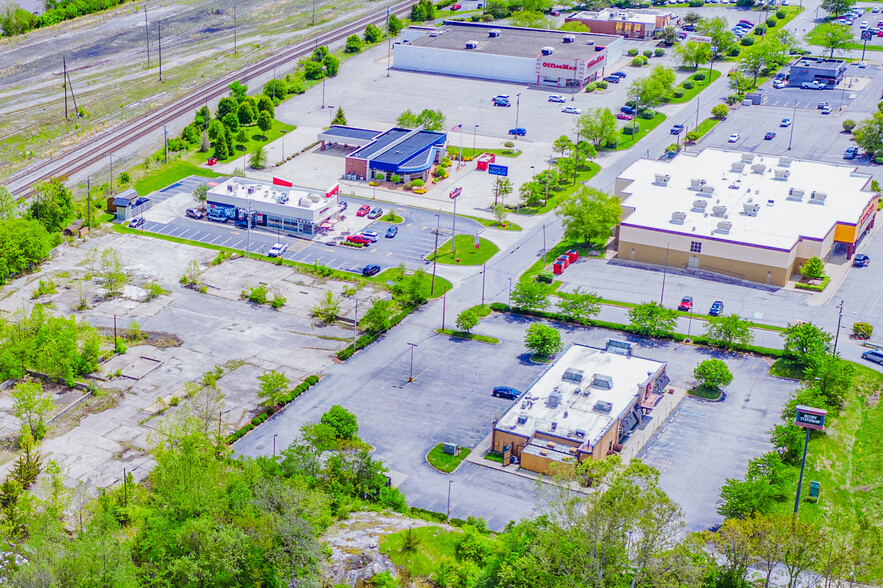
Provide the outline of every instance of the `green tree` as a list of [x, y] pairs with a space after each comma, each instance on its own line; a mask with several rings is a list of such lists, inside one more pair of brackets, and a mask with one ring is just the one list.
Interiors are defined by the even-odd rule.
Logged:
[[330, 53], [327, 47], [323, 45], [324, 46], [319, 46], [314, 49], [311, 55], [311, 61], [318, 63], [322, 63], [324, 60]]
[[390, 14], [387, 24], [390, 37], [394, 37], [398, 35], [404, 26], [403, 21], [393, 14]]
[[572, 152], [574, 145], [570, 138], [566, 135], [562, 135], [554, 141], [553, 146], [553, 152], [559, 153], [563, 156]]
[[257, 125], [261, 131], [264, 140], [266, 140], [266, 134], [272, 127], [273, 119], [269, 112], [265, 111], [261, 111], [258, 117], [257, 121]]
[[241, 103], [237, 112], [238, 120], [241, 125], [250, 125], [254, 123], [256, 117], [256, 113], [252, 104], [250, 101]]
[[591, 317], [597, 315], [600, 311], [601, 298], [597, 293], [584, 291], [581, 287], [577, 286], [572, 293], [561, 294], [558, 303], [558, 305], [562, 313], [581, 323], [587, 323]]
[[340, 125], [344, 126], [347, 125], [347, 120], [342, 107], [338, 107], [333, 119], [332, 120], [332, 125]]
[[229, 97], [224, 97], [219, 100], [218, 108], [215, 116], [216, 120], [221, 121], [229, 112], [237, 113], [239, 104], [236, 99]]
[[731, 51], [729, 50], [737, 46], [736, 37], [730, 29], [730, 25], [725, 17], [713, 17], [715, 18], [705, 19], [698, 23], [696, 31], [701, 35], [711, 37], [712, 41], [712, 59]]
[[376, 26], [372, 24], [368, 24], [365, 29], [364, 34], [364, 39], [366, 43], [370, 44], [374, 44], [378, 42], [383, 39], [384, 35], [382, 31]]
[[287, 94], [288, 90], [286, 82], [280, 79], [271, 79], [265, 83], [262, 92], [262, 94], [270, 98], [275, 103], [282, 100]]
[[334, 297], [334, 293], [330, 291], [326, 291], [320, 303], [315, 306], [311, 309], [311, 316], [320, 320], [321, 324], [328, 325], [336, 321], [340, 311], [340, 301]]
[[526, 280], [517, 284], [511, 293], [511, 298], [513, 305], [517, 308], [522, 308], [530, 311], [537, 310], [541, 310], [549, 306], [549, 296], [550, 292], [548, 286], [534, 280]]
[[258, 116], [264, 112], [268, 113], [271, 119], [275, 117], [275, 107], [271, 98], [265, 95], [263, 95], [258, 98], [257, 104], [257, 108]]
[[525, 339], [525, 346], [535, 354], [539, 356], [550, 357], [559, 351], [562, 347], [560, 334], [556, 329], [547, 325], [540, 323], [534, 323], [527, 328]]
[[713, 117], [719, 119], [723, 119], [727, 117], [729, 113], [729, 110], [726, 104], [718, 104], [711, 109], [711, 113]]
[[492, 211], [496, 220], [498, 224], [502, 225], [505, 220], [507, 215], [507, 211], [504, 205], [501, 203], [492, 207]]
[[695, 69], [698, 69], [699, 65], [711, 60], [712, 53], [710, 44], [693, 41], [687, 41], [679, 44], [674, 50], [674, 57], [682, 64], [691, 66]]
[[71, 220], [73, 213], [73, 201], [72, 192], [65, 186], [63, 178], [52, 178], [34, 186], [35, 193], [32, 198], [29, 213], [30, 217], [41, 222], [49, 232], [54, 233], [60, 232]]
[[334, 77], [338, 74], [340, 65], [340, 60], [333, 55], [329, 54], [323, 61], [323, 65], [325, 68], [325, 77]]
[[484, 8], [484, 14], [490, 15], [495, 19], [507, 18], [510, 13], [510, 8], [506, 0], [486, 0]]
[[393, 307], [391, 301], [380, 299], [373, 299], [370, 307], [364, 316], [361, 322], [362, 326], [370, 332], [379, 333], [388, 330], [391, 326], [393, 315]]
[[710, 317], [705, 326], [705, 337], [713, 344], [731, 350], [738, 346], [745, 346], [750, 345], [754, 337], [751, 329], [751, 325], [750, 321], [744, 320], [737, 314], [731, 314], [722, 316]]
[[304, 71], [304, 75], [307, 80], [321, 80], [324, 76], [323, 64], [311, 60], [309, 60], [303, 63]]
[[597, 148], [616, 136], [618, 132], [617, 119], [610, 109], [606, 108], [600, 108], [592, 109], [583, 114], [577, 119], [576, 126], [580, 136], [584, 138]]
[[5, 186], [0, 186], [0, 221], [19, 217], [21, 214], [21, 206], [15, 198]]
[[357, 35], [350, 35], [346, 40], [345, 53], [352, 54], [356, 54], [362, 51], [362, 39]]
[[638, 334], [654, 337], [660, 337], [670, 335], [673, 333], [677, 323], [677, 311], [664, 307], [655, 302], [644, 303], [630, 309], [628, 313], [630, 321], [630, 326], [633, 331]]
[[236, 112], [231, 112], [226, 114], [222, 120], [222, 124], [226, 127], [226, 129], [233, 133], [237, 133], [239, 129], [239, 122], [238, 111]]
[[258, 398], [269, 406], [275, 406], [279, 404], [281, 397], [286, 394], [290, 384], [289, 378], [282, 372], [274, 370], [267, 371], [258, 378], [259, 382]]
[[410, 18], [411, 22], [423, 22], [435, 19], [435, 5], [429, 0], [419, 0], [419, 2], [412, 7]]
[[694, 377], [702, 383], [705, 387], [717, 390], [719, 390], [732, 382], [733, 377], [725, 362], [719, 359], [708, 359], [699, 363], [694, 370]]
[[677, 30], [672, 26], [668, 26], [663, 29], [661, 37], [664, 44], [670, 46], [678, 42], [678, 37]]
[[809, 279], [822, 279], [826, 275], [823, 261], [819, 257], [815, 256], [809, 259], [800, 269], [800, 271], [804, 278]]
[[840, 52], [846, 49], [853, 39], [853, 34], [848, 26], [828, 23], [817, 26], [815, 33], [815, 37], [820, 45], [830, 50], [830, 57], [833, 58], [835, 51]]
[[618, 198], [591, 187], [582, 187], [581, 189], [562, 199], [556, 213], [561, 219], [564, 230], [565, 238], [575, 241], [579, 240], [587, 244], [594, 242], [600, 243], [605, 242], [610, 235], [611, 228], [619, 222], [622, 210]]
[[262, 169], [266, 166], [267, 156], [263, 144], [258, 144], [255, 148], [251, 155], [249, 163], [251, 168], [257, 170]]
[[466, 309], [458, 315], [456, 322], [458, 329], [469, 333], [474, 327], [478, 325], [480, 320], [477, 314], [472, 309]]
[[[634, 80], [627, 92], [630, 99], [635, 102], [635, 110], [639, 112], [657, 105], [670, 95], [675, 78], [674, 70], [661, 66], [656, 66], [648, 76]], [[637, 124], [637, 117], [632, 121], [633, 129]]]
[[206, 184], [199, 184], [192, 193], [193, 197], [195, 201], [201, 204], [205, 203], [207, 199], [208, 185]]
[[784, 340], [784, 350], [786, 356], [805, 364], [810, 364], [815, 357], [829, 353], [832, 339], [831, 335], [811, 323], [805, 322], [799, 322], [788, 326], [782, 333]]
[[552, 22], [541, 12], [529, 10], [520, 10], [513, 12], [510, 16], [510, 25], [519, 27], [541, 29], [548, 29], [552, 28]]
[[431, 276], [427, 274], [423, 268], [416, 269], [410, 276], [405, 276], [406, 269], [403, 263], [400, 267], [402, 277], [393, 288], [393, 292], [397, 300], [405, 304], [415, 306], [425, 303], [428, 299], [431, 293]]
[[855, 0], [823, 0], [821, 4], [821, 8], [834, 16], [838, 16], [851, 10], [855, 5]]
[[446, 126], [444, 114], [439, 110], [425, 109], [418, 114], [413, 113], [411, 110], [407, 110], [400, 114], [397, 120], [397, 125], [404, 128], [417, 128], [422, 125], [425, 130], [436, 131], [442, 131]]
[[17, 418], [26, 426], [30, 434], [36, 439], [41, 439], [45, 434], [44, 416], [54, 409], [55, 405], [51, 394], [43, 390], [42, 385], [39, 381], [30, 381], [26, 380], [19, 383], [15, 386], [12, 393], [13, 401], [13, 409]]
[[807, 367], [805, 373], [806, 385], [817, 390], [827, 405], [838, 410], [844, 403], [848, 392], [853, 386], [856, 375], [855, 366], [851, 363], [827, 354], [818, 354]]
[[333, 428], [336, 432], [339, 439], [353, 439], [357, 438], [358, 429], [359, 429], [356, 417], [340, 405], [334, 405], [325, 413], [321, 417], [320, 422]]
[[[537, 206], [544, 198], [545, 194], [545, 184], [533, 179], [532, 181], [526, 182], [520, 187], [519, 192], [520, 197], [526, 206]], [[494, 206], [500, 206], [504, 206], [501, 204]]]
[[505, 197], [511, 193], [513, 189], [511, 182], [506, 178], [501, 178], [500, 176], [496, 176], [496, 180], [493, 187], [494, 199], [494, 205], [495, 207], [498, 203], [503, 204]]
[[233, 81], [228, 87], [230, 91], [230, 95], [238, 102], [236, 103], [241, 103], [247, 99], [248, 86], [238, 81]]
[[123, 288], [128, 281], [128, 275], [125, 268], [125, 265], [119, 252], [112, 248], [108, 248], [101, 251], [100, 264], [100, 274], [102, 282], [107, 291], [109, 296], [115, 296], [120, 294]]
[[225, 160], [232, 155], [228, 152], [227, 145], [225, 138], [222, 133], [215, 142], [213, 155], [216, 159], [221, 160]]
[[590, 27], [589, 27], [580, 21], [570, 21], [564, 23], [557, 29], [561, 31], [586, 33], [591, 32]]
[[683, 18], [684, 24], [694, 25], [698, 24], [702, 19], [700, 15], [694, 11], [689, 11]]
[[883, 113], [878, 110], [869, 118], [863, 121], [855, 128], [853, 133], [856, 144], [866, 152], [872, 160], [880, 153], [883, 152]]

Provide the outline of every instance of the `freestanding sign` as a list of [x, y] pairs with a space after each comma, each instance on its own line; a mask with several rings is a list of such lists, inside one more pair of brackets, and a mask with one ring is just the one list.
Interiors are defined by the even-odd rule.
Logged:
[[802, 483], [809, 440], [811, 430], [824, 430], [824, 422], [827, 411], [823, 409], [819, 409], [799, 404], [796, 408], [796, 415], [794, 424], [806, 429], [805, 443], [798, 482], [796, 500], [795, 498], [794, 515], [797, 516], [800, 502]]
[[493, 175], [502, 176], [508, 176], [508, 167], [503, 165], [489, 164], [488, 169], [489, 174]]
[[872, 38], [872, 33], [867, 30], [863, 30], [861, 34], [861, 39], [864, 41], [870, 41]]
[[455, 199], [461, 195], [462, 191], [462, 187], [458, 186], [457, 186], [450, 192], [449, 196], [451, 199]]

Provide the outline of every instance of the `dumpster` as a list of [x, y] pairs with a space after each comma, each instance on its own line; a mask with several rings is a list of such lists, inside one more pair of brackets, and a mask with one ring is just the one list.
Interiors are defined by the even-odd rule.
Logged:
[[566, 268], [570, 265], [570, 261], [569, 257], [565, 254], [563, 254], [558, 257], [556, 261], [560, 261], [564, 264], [564, 268]]
[[558, 275], [562, 274], [566, 266], [563, 264], [566, 262], [561, 261], [557, 261], [553, 263], [553, 274]]
[[477, 170], [487, 171], [489, 164], [495, 163], [495, 154], [490, 154], [485, 153], [480, 155], [477, 159]]
[[578, 259], [579, 258], [579, 254], [577, 250], [570, 250], [565, 253], [568, 257], [570, 263], [572, 263]]

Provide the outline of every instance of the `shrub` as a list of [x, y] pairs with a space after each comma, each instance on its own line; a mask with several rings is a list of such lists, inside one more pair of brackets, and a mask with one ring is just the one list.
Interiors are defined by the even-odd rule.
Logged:
[[777, 25], [777, 19], [774, 17], [770, 17], [766, 20], [766, 24], [768, 28], [771, 28]]
[[619, 138], [618, 137], [615, 137], [608, 139], [605, 144], [606, 147], [610, 149], [615, 149], [619, 146], [620, 142]]
[[708, 75], [704, 72], [697, 72], [691, 77], [696, 81], [704, 81], [707, 76]]
[[627, 55], [631, 57], [637, 56], [638, 54], [638, 49], [634, 48], [632, 48], [627, 51]]
[[776, 12], [776, 18], [779, 19], [784, 19], [786, 16], [786, 11], [781, 9]]
[[690, 7], [698, 8], [699, 7], [703, 7], [705, 4], [705, 0], [689, 0], [689, 2], [688, 3]]
[[415, 179], [411, 181], [411, 184], [415, 187], [423, 187], [425, 184], [424, 180], [420, 179]]
[[628, 135], [634, 135], [640, 133], [640, 124], [627, 124], [623, 129], [623, 134]]
[[397, 184], [401, 182], [401, 178], [400, 176], [396, 174], [392, 174], [390, 178], [390, 181], [395, 184]]
[[853, 120], [851, 119], [847, 119], [842, 122], [842, 127], [844, 131], [848, 132], [852, 132], [858, 124]]
[[596, 82], [591, 82], [586, 85], [585, 90], [587, 92], [592, 92], [596, 90], [597, 86]]
[[514, 142], [510, 141], [506, 141], [504, 144], [504, 147], [509, 148], [511, 148], [510, 149], [514, 147]]
[[601, 81], [596, 82], [598, 88], [601, 89], [607, 89], [608, 85], [608, 82], [603, 80], [599, 80]]
[[638, 67], [644, 66], [647, 62], [647, 58], [646, 58], [642, 56], [637, 56], [632, 59], [631, 65]]
[[484, 22], [492, 22], [495, 20], [494, 19], [493, 15], [486, 13], [481, 16], [481, 21]]
[[648, 58], [648, 59], [652, 57], [653, 55], [653, 51], [651, 50], [644, 50], [642, 53], [644, 57]]
[[656, 48], [654, 51], [654, 55], [657, 57], [660, 57], [665, 55], [665, 53], [664, 49], [660, 48]]
[[746, 35], [741, 38], [740, 43], [741, 45], [746, 46], [750, 46], [754, 44], [755, 39], [754, 35]]
[[758, 24], [752, 33], [755, 37], [758, 36], [764, 35], [767, 29], [766, 25], [762, 24]]
[[684, 89], [693, 89], [694, 85], [693, 81], [687, 80], [685, 80], [682, 85]]
[[727, 117], [729, 110], [726, 105], [718, 104], [711, 109], [711, 113], [715, 118], [722, 119]]
[[698, 140], [699, 138], [699, 133], [694, 130], [690, 130], [686, 135], [686, 137], [687, 141], [694, 142]]
[[554, 278], [553, 272], [548, 270], [541, 270], [536, 277], [537, 281], [549, 284], [551, 284]]
[[735, 57], [739, 56], [740, 52], [739, 48], [737, 47], [732, 47], [727, 53], [729, 57]]
[[673, 91], [673, 96], [676, 98], [681, 98], [685, 95], [684, 89], [680, 88], [675, 88]]
[[481, 19], [482, 15], [476, 14], [472, 15], [471, 14], [470, 21], [473, 22], [479, 22]]
[[442, 167], [437, 167], [431, 174], [437, 178], [444, 177], [446, 173], [444, 168]]
[[650, 120], [654, 119], [656, 115], [655, 111], [654, 111], [650, 109], [647, 109], [640, 112], [639, 117], [646, 120]]
[[252, 288], [243, 296], [250, 301], [259, 304], [265, 304], [268, 300], [267, 296], [269, 291], [268, 286], [264, 284], [261, 284]]
[[867, 323], [863, 322], [858, 322], [853, 324], [853, 333], [855, 337], [861, 339], [866, 340], [870, 338], [873, 332], [873, 326]]

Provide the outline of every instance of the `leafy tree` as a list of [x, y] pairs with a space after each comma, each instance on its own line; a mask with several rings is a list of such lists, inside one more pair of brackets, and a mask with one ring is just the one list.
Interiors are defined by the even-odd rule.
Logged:
[[804, 278], [809, 279], [821, 279], [826, 276], [825, 272], [824, 263], [819, 257], [815, 256], [808, 260], [800, 269], [800, 271]]
[[384, 35], [382, 31], [376, 26], [372, 24], [368, 24], [365, 29], [364, 34], [364, 39], [366, 43], [370, 44], [374, 44], [378, 42], [383, 39]]
[[387, 25], [390, 36], [394, 37], [398, 35], [404, 26], [403, 22], [394, 14], [390, 14]]
[[240, 103], [247, 99], [248, 86], [238, 81], [235, 81], [228, 86], [231, 96], [239, 103]]
[[258, 116], [264, 112], [268, 113], [271, 119], [275, 117], [275, 107], [272, 100], [267, 95], [263, 95], [258, 98], [257, 104], [257, 108]]
[[326, 291], [322, 301], [311, 309], [311, 316], [320, 320], [321, 324], [328, 325], [336, 321], [340, 311], [340, 301], [334, 297], [334, 293], [330, 291]]
[[466, 309], [458, 315], [456, 322], [458, 329], [469, 333], [474, 327], [478, 325], [480, 320], [477, 314], [470, 309]]
[[575, 32], [579, 32], [586, 33], [591, 32], [590, 27], [579, 21], [571, 21], [569, 22], [565, 22], [557, 29], [561, 31]]
[[222, 133], [215, 142], [213, 156], [219, 160], [225, 160], [232, 155], [228, 152], [227, 145], [225, 138]]
[[712, 41], [712, 57], [715, 58], [730, 51], [730, 49], [737, 46], [735, 36], [730, 29], [730, 25], [725, 17], [716, 17], [709, 19], [705, 19], [697, 24], [697, 32], [702, 35], [711, 37]]
[[235, 138], [237, 144], [244, 146], [244, 144], [248, 142], [248, 136], [246, 130], [242, 127], [241, 127]]
[[333, 119], [332, 120], [332, 125], [342, 125], [344, 126], [348, 124], [347, 120], [342, 107], [338, 107]]
[[442, 131], [446, 125], [445, 118], [440, 110], [423, 109], [418, 115], [409, 110], [404, 111], [397, 119], [398, 126], [405, 128], [417, 128], [422, 125], [425, 130], [436, 131]]
[[778, 455], [774, 451], [749, 461], [748, 470], [744, 480], [728, 478], [722, 488], [720, 497], [718, 501], [718, 513], [729, 519], [746, 519], [756, 514], [769, 514], [775, 506], [776, 502], [785, 496], [784, 487], [787, 481], [788, 474]]
[[55, 233], [61, 231], [71, 220], [73, 213], [73, 201], [72, 192], [65, 186], [63, 178], [52, 178], [36, 185], [29, 212], [30, 217], [41, 222], [49, 232]]
[[345, 53], [352, 54], [356, 54], [362, 51], [362, 42], [361, 38], [357, 35], [350, 35], [346, 40]]
[[562, 313], [567, 315], [581, 323], [587, 323], [590, 318], [600, 312], [601, 306], [600, 307], [601, 298], [597, 293], [584, 291], [581, 287], [577, 286], [572, 293], [562, 294], [559, 300], [558, 305]]
[[231, 112], [226, 114], [222, 120], [222, 124], [230, 131], [233, 133], [237, 133], [239, 129], [239, 122], [238, 111], [236, 112]]
[[643, 335], [654, 337], [659, 337], [669, 335], [673, 333], [677, 323], [677, 311], [665, 308], [654, 301], [648, 303], [644, 303], [630, 309], [628, 313], [630, 321], [630, 327], [636, 333]]
[[815, 357], [829, 353], [832, 339], [831, 335], [811, 323], [805, 322], [799, 322], [788, 326], [782, 333], [784, 340], [784, 347], [785, 355], [798, 361], [807, 364], [811, 363]]
[[57, 234], [53, 235], [48, 232], [44, 223], [38, 220], [9, 218], [0, 221], [0, 282], [5, 282], [12, 276], [22, 273], [31, 265], [42, 261], [48, 257], [51, 250], [57, 243], [59, 239]]
[[701, 21], [702, 17], [697, 13], [693, 11], [689, 11], [683, 18], [684, 24], [695, 25]]
[[528, 327], [525, 338], [525, 346], [535, 354], [544, 357], [550, 357], [560, 350], [562, 345], [560, 334], [556, 329], [547, 325], [540, 323], [534, 323]]
[[275, 406], [279, 404], [281, 397], [285, 395], [290, 384], [288, 377], [284, 373], [274, 370], [267, 371], [258, 378], [259, 384], [258, 397], [266, 404], [270, 406]]
[[537, 310], [541, 310], [549, 306], [549, 289], [546, 285], [534, 280], [527, 280], [518, 283], [511, 293], [511, 298], [515, 307], [526, 309], [530, 311]]
[[410, 18], [411, 22], [423, 22], [435, 19], [435, 5], [429, 0], [421, 0], [412, 7]]
[[676, 43], [678, 40], [677, 30], [672, 26], [668, 26], [663, 29], [661, 37], [663, 42], [667, 45], [670, 46]]
[[340, 60], [333, 55], [329, 54], [323, 61], [323, 65], [325, 68], [325, 77], [335, 77], [338, 73], [340, 64]]
[[268, 97], [275, 102], [284, 98], [288, 91], [287, 85], [285, 81], [280, 79], [271, 79], [265, 83], [262, 92], [262, 94]]
[[218, 108], [215, 116], [216, 120], [222, 120], [224, 116], [231, 112], [235, 113], [238, 112], [238, 108], [239, 104], [236, 99], [229, 97], [224, 97], [219, 100]]
[[820, 45], [830, 50], [830, 57], [833, 58], [835, 51], [840, 52], [846, 49], [848, 44], [852, 42], [853, 34], [848, 26], [829, 23], [818, 25], [815, 33], [816, 39], [818, 39]]
[[[545, 184], [535, 180], [526, 182], [520, 187], [519, 192], [520, 197], [526, 206], [537, 206], [544, 198], [545, 194]], [[499, 204], [495, 206], [504, 206]]]
[[600, 108], [592, 109], [581, 115], [577, 120], [576, 125], [580, 136], [591, 142], [596, 148], [602, 145], [618, 134], [617, 119], [609, 108]]
[[566, 135], [562, 135], [554, 141], [553, 146], [553, 152], [559, 153], [563, 156], [569, 153], [573, 150], [574, 145], [570, 138]]
[[529, 10], [520, 10], [510, 14], [510, 22], [512, 26], [540, 29], [547, 29], [552, 28], [552, 22], [541, 12]]
[[209, 110], [207, 106], [202, 106], [196, 113], [194, 119], [194, 125], [200, 130], [206, 130], [208, 126], [211, 121], [211, 115]]
[[264, 140], [266, 140], [266, 134], [272, 127], [273, 120], [271, 114], [266, 111], [261, 111], [258, 117], [257, 121], [257, 125], [262, 132]]
[[402, 277], [393, 288], [393, 292], [397, 300], [405, 304], [416, 306], [425, 303], [428, 299], [431, 293], [431, 276], [426, 273], [424, 269], [420, 268], [416, 270], [409, 276], [405, 276], [406, 269], [403, 263], [400, 267]]
[[851, 363], [827, 354], [818, 354], [807, 367], [805, 373], [806, 385], [817, 390], [828, 406], [838, 409], [843, 405], [847, 393], [853, 386], [856, 375], [855, 366]]
[[383, 332], [389, 329], [391, 325], [393, 314], [393, 309], [391, 301], [380, 299], [373, 299], [371, 306], [365, 314], [361, 322], [362, 325], [369, 331], [377, 333]]
[[834, 16], [838, 16], [847, 12], [855, 6], [855, 0], [823, 0], [821, 4], [821, 8]]
[[747, 346], [752, 342], [754, 337], [751, 330], [750, 321], [744, 320], [737, 314], [732, 314], [716, 317], [710, 317], [707, 322], [705, 328], [706, 329], [705, 336], [712, 344], [731, 350], [738, 346]]
[[[635, 102], [635, 108], [638, 113], [659, 104], [671, 94], [673, 84], [675, 79], [675, 75], [672, 69], [661, 66], [656, 66], [647, 77], [636, 79], [628, 89], [628, 97]], [[632, 121], [633, 129], [637, 124], [637, 117]]]
[[101, 251], [100, 266], [100, 275], [104, 286], [107, 290], [109, 296], [115, 296], [120, 294], [123, 288], [128, 281], [128, 275], [125, 269], [125, 265], [118, 251], [112, 248], [108, 248]]
[[611, 228], [619, 222], [622, 211], [618, 198], [591, 187], [584, 187], [561, 200], [556, 214], [561, 218], [565, 237], [570, 240], [579, 240], [585, 243], [606, 241], [610, 234]]
[[711, 60], [712, 53], [710, 44], [693, 41], [687, 41], [679, 44], [674, 50], [674, 57], [684, 65], [691, 65], [694, 69], [698, 69], [699, 65]]
[[719, 390], [732, 382], [733, 377], [725, 362], [719, 359], [709, 359], [700, 362], [694, 370], [694, 377], [699, 380], [705, 387]]
[[845, 132], [852, 132], [856, 128], [857, 124], [854, 120], [850, 119], [845, 119], [842, 123], [842, 127]]
[[878, 110], [869, 118], [863, 121], [855, 128], [853, 133], [856, 144], [873, 159], [878, 154], [883, 151], [883, 113]]
[[336, 432], [339, 439], [355, 439], [359, 429], [356, 417], [340, 405], [334, 405], [325, 413], [321, 417], [320, 422], [333, 428]]
[[729, 113], [729, 110], [726, 104], [719, 104], [714, 106], [711, 110], [712, 116], [718, 119], [722, 119], [726, 118]]
[[202, 204], [206, 203], [207, 198], [208, 186], [204, 183], [197, 186], [192, 193], [194, 200]]
[[5, 186], [0, 186], [0, 221], [19, 217], [21, 214], [21, 206], [15, 198]]
[[492, 211], [496, 220], [498, 224], [503, 224], [505, 220], [507, 215], [507, 211], [504, 205], [501, 203], [492, 207]]
[[510, 13], [510, 8], [506, 0], [486, 0], [484, 8], [484, 14], [492, 15], [494, 19], [498, 19], [507, 18]]
[[17, 418], [26, 426], [29, 433], [36, 439], [41, 439], [45, 434], [44, 416], [54, 409], [55, 405], [51, 394], [43, 390], [42, 385], [39, 381], [31, 381], [27, 380], [19, 383], [15, 386], [12, 393], [13, 401], [13, 409]]
[[327, 47], [323, 45], [324, 46], [319, 46], [314, 49], [311, 55], [311, 61], [318, 63], [322, 63], [324, 60], [330, 53]]
[[304, 75], [307, 80], [319, 80], [323, 78], [325, 73], [322, 69], [323, 65], [314, 61], [310, 60], [303, 63], [304, 70]]
[[504, 202], [505, 197], [511, 193], [513, 189], [510, 181], [506, 178], [501, 178], [500, 176], [496, 176], [496, 180], [493, 187], [494, 199], [494, 205]]
[[251, 155], [249, 164], [251, 168], [256, 170], [263, 169], [266, 165], [267, 156], [263, 144], [258, 144], [255, 148]]

